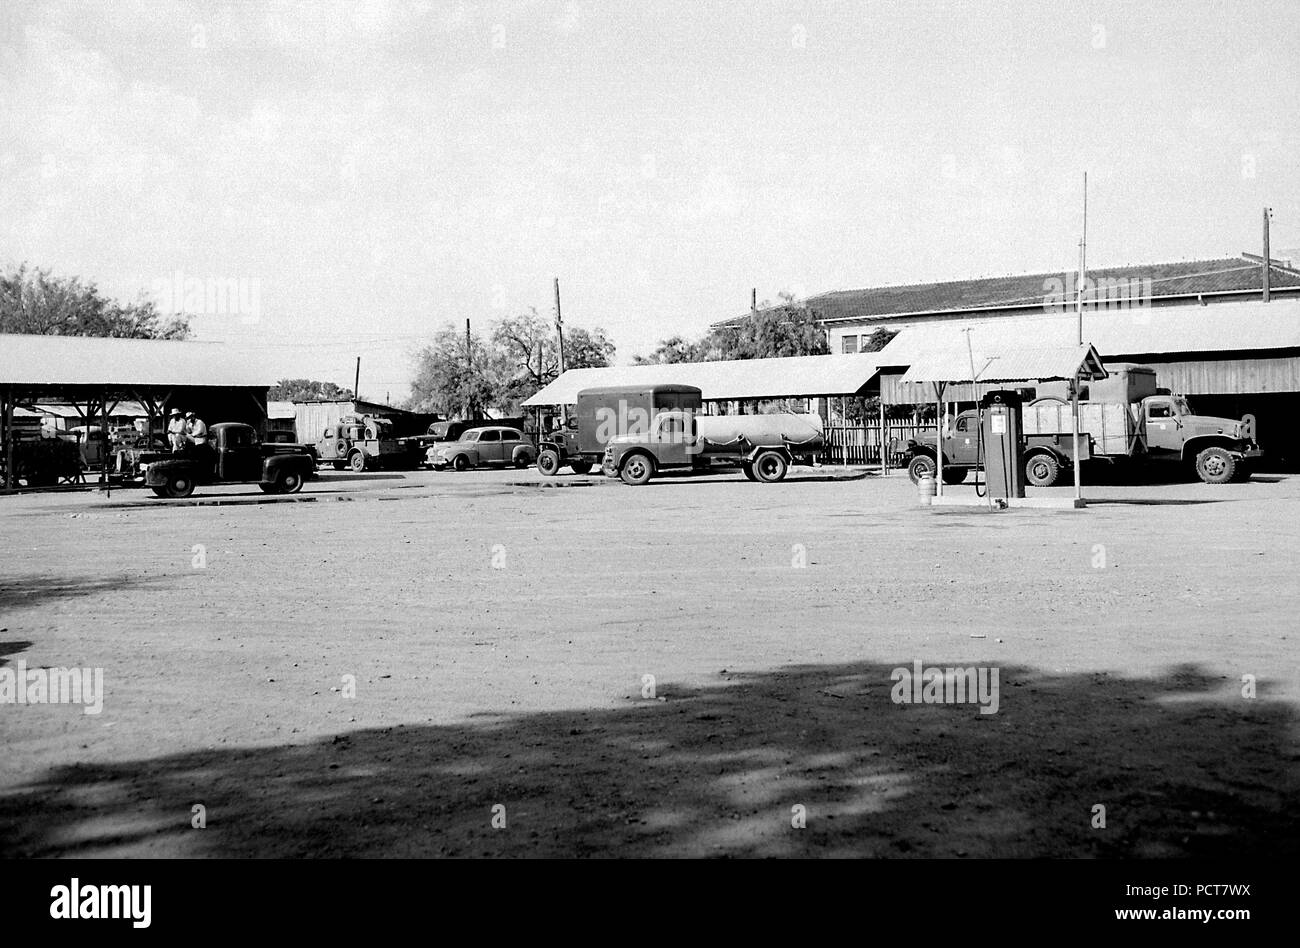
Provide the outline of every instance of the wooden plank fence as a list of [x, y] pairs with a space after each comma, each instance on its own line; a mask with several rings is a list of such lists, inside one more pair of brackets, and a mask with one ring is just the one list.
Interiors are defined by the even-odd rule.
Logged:
[[[878, 423], [874, 425], [828, 426], [824, 427], [825, 445], [820, 459], [823, 464], [877, 465], [881, 463], [881, 429]], [[917, 425], [910, 422], [893, 422], [886, 425], [885, 433], [885, 455], [890, 466], [897, 467], [902, 463], [900, 453], [905, 447], [908, 440], [925, 435], [934, 436], [935, 427], [934, 423]]]

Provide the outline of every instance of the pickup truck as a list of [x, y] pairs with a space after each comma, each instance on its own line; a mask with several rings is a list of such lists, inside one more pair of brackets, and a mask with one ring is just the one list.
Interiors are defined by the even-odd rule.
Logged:
[[314, 475], [315, 463], [313, 456], [295, 445], [264, 444], [258, 441], [255, 429], [248, 425], [237, 423], [221, 423], [210, 426], [208, 445], [189, 447], [186, 451], [165, 456], [148, 464], [145, 474], [145, 483], [158, 497], [181, 498], [190, 496], [198, 484], [257, 483], [263, 492], [275, 494], [298, 492], [306, 479]]

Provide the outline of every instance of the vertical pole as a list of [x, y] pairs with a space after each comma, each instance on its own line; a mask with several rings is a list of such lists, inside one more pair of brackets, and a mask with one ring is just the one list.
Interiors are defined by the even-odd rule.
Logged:
[[354, 393], [353, 397], [354, 401], [360, 400], [359, 385], [359, 376], [361, 361], [361, 357], [357, 355], [354, 379]]
[[757, 310], [757, 293], [756, 288], [751, 288], [751, 315], [756, 314]]
[[1087, 174], [1085, 170], [1084, 175], [1083, 215], [1083, 234], [1080, 247], [1080, 267], [1079, 284], [1077, 290], [1078, 345], [1083, 345], [1083, 304], [1084, 286], [1086, 279], [1086, 246], [1087, 224]]
[[943, 443], [942, 443], [946, 419], [945, 414], [945, 406], [943, 400], [943, 383], [935, 382], [936, 398], [937, 403], [936, 418], [936, 496], [943, 496]]
[[[558, 364], [559, 374], [563, 375], [567, 367], [563, 328], [560, 292], [558, 277], [554, 277], [555, 321], [558, 340]], [[567, 405], [562, 404], [560, 408], [561, 420], [562, 425], [567, 423]]]
[[465, 416], [465, 420], [474, 420], [473, 385], [473, 362], [471, 328], [470, 319], [467, 317], [465, 330], [466, 346], [466, 360], [467, 366]]
[[4, 489], [11, 490], [15, 485], [13, 465], [14, 455], [12, 418], [13, 398], [13, 387], [0, 390], [0, 441], [3, 445], [5, 456], [5, 466]]
[[[101, 396], [101, 420], [104, 437], [102, 443], [100, 481], [101, 488], [107, 487], [109, 479], [108, 439], [109, 423], [108, 391], [102, 391]], [[95, 430], [91, 427], [90, 431]]]
[[840, 405], [842, 467], [848, 467], [848, 431], [847, 408], [847, 399], [842, 395]]
[[1262, 300], [1266, 303], [1270, 301], [1271, 277], [1270, 236], [1270, 208], [1264, 208], [1263, 215], [1263, 260], [1262, 283]]
[[1079, 415], [1079, 394], [1080, 380], [1078, 372], [1072, 383], [1072, 417], [1073, 461], [1075, 500], [1081, 499], [1081, 467], [1080, 444]]
[[888, 473], [888, 462], [886, 450], [887, 427], [886, 422], [886, 408], [883, 396], [883, 388], [880, 398], [880, 442], [881, 472], [882, 476]]

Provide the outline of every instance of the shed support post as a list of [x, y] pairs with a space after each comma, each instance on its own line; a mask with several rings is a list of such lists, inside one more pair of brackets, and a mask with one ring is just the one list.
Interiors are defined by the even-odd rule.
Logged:
[[944, 383], [935, 382], [937, 404], [936, 419], [936, 474], [936, 496], [943, 496], [943, 438], [946, 419], [943, 398]]
[[15, 486], [14, 467], [13, 469], [14, 456], [12, 415], [14, 398], [13, 393], [13, 387], [0, 391], [0, 436], [5, 454], [5, 465], [4, 490], [11, 490]]
[[1073, 467], [1075, 497], [1076, 501], [1081, 499], [1081, 464], [1079, 418], [1079, 395], [1080, 379], [1078, 373], [1071, 383], [1072, 405], [1072, 413]]
[[886, 441], [887, 434], [886, 415], [886, 409], [882, 391], [880, 399], [880, 448], [881, 470], [882, 476], [888, 473], [888, 465]]

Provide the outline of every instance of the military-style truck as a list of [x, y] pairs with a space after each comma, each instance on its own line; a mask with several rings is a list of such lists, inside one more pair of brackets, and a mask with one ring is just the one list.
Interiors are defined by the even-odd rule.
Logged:
[[371, 468], [414, 469], [422, 462], [422, 455], [415, 443], [393, 437], [389, 420], [371, 415], [344, 415], [337, 424], [327, 427], [316, 444], [316, 455], [321, 463], [329, 463], [337, 470], [350, 469], [359, 473]]
[[701, 390], [690, 386], [665, 384], [650, 386], [617, 386], [581, 390], [577, 396], [576, 408], [565, 427], [548, 433], [539, 439], [536, 467], [543, 476], [555, 476], [564, 465], [581, 476], [601, 464], [606, 444], [611, 437], [631, 431], [646, 430], [652, 418], [662, 411], [671, 410], [698, 412], [701, 406]]
[[[750, 481], [769, 483], [782, 481], [796, 458], [818, 453], [825, 442], [820, 417], [787, 413], [715, 416], [700, 415], [692, 408], [665, 407], [652, 414], [644, 424], [623, 426], [623, 433], [615, 433], [605, 439], [601, 470], [609, 477], [617, 477], [632, 487], [645, 484], [661, 471], [673, 469], [700, 472], [720, 467], [739, 467]], [[688, 398], [698, 401], [698, 388]]]
[[201, 446], [191, 446], [184, 451], [149, 463], [145, 472], [145, 483], [158, 497], [181, 498], [191, 496], [197, 484], [256, 483], [264, 492], [275, 494], [296, 493], [314, 472], [314, 458], [296, 445], [278, 445], [259, 442], [255, 429], [248, 425], [237, 423], [218, 423], [209, 427], [209, 444]]
[[[1189, 464], [1204, 483], [1218, 484], [1249, 478], [1252, 464], [1263, 454], [1256, 441], [1253, 418], [1229, 419], [1193, 414], [1185, 398], [1157, 387], [1155, 370], [1147, 366], [1123, 363], [1108, 365], [1108, 378], [1081, 384], [1079, 408], [1080, 460], [1135, 464], [1173, 460]], [[1022, 408], [1025, 474], [1027, 484], [1045, 487], [1054, 485], [1073, 467], [1072, 410], [1063, 382], [1038, 385], [1035, 398]], [[978, 412], [971, 410], [959, 413], [944, 441], [944, 483], [960, 483], [979, 462]], [[933, 476], [935, 465], [933, 436], [908, 443], [908, 473], [914, 482], [927, 472]]]

